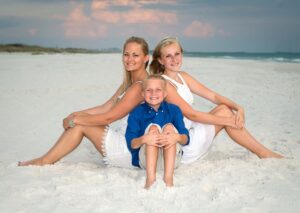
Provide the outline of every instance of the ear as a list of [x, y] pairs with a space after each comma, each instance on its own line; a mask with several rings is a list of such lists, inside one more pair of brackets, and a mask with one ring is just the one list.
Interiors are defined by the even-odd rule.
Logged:
[[157, 57], [158, 62], [162, 65], [164, 65], [159, 57], [158, 59]]
[[149, 54], [147, 55], [146, 56], [144, 62], [145, 64], [148, 60], [149, 62], [149, 56], [150, 58]]

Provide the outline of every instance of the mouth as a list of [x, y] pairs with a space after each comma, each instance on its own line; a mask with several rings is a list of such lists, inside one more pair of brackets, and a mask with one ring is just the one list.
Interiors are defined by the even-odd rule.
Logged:
[[150, 97], [150, 100], [158, 100], [160, 98], [156, 97]]

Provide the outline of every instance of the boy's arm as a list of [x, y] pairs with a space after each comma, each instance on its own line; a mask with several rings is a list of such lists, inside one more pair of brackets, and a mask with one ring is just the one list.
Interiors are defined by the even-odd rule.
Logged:
[[[127, 146], [130, 151], [133, 151], [141, 146], [139, 146], [136, 145], [132, 146], [133, 142], [140, 138], [141, 137], [139, 121], [138, 118], [140, 117], [136, 114], [138, 113], [136, 109], [135, 109], [128, 115], [127, 126], [125, 136], [127, 144]], [[139, 141], [140, 140], [136, 141], [139, 142]]]
[[188, 139], [188, 136], [185, 134], [178, 134], [179, 139], [178, 142], [179, 144], [183, 145], [187, 145], [189, 137]]

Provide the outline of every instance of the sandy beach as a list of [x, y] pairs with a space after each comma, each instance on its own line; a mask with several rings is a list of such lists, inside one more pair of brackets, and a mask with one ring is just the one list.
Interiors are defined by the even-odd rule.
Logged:
[[[288, 157], [280, 160], [272, 159], [262, 160], [243, 148], [235, 144], [223, 132], [217, 136], [211, 149], [206, 157], [190, 165], [183, 165], [175, 171], [174, 188], [166, 188], [161, 179], [163, 174], [158, 172], [158, 180], [150, 190], [144, 190], [145, 172], [141, 170], [134, 170], [118, 168], [108, 168], [103, 164], [102, 159], [90, 143], [86, 140], [72, 153], [54, 165], [41, 167], [34, 166], [18, 167], [16, 162], [31, 159], [44, 153], [52, 146], [63, 130], [62, 119], [72, 112], [101, 104], [114, 93], [122, 79], [121, 54], [45, 54], [41, 55], [0, 53], [0, 198], [0, 213], [47, 212], [51, 213], [68, 212], [78, 213], [89, 212], [226, 212], [273, 213], [285, 212], [294, 213], [299, 212], [300, 182], [300, 63], [283, 63], [270, 61], [185, 57], [183, 69], [189, 72], [208, 87], [244, 106], [246, 114], [246, 125], [250, 132], [262, 143], [273, 150]], [[195, 98], [195, 106], [201, 111], [209, 111], [214, 106], [199, 98]]]

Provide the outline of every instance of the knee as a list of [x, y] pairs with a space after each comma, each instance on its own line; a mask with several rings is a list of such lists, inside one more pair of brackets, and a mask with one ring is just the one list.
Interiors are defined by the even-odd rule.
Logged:
[[149, 128], [148, 132], [154, 134], [159, 134], [159, 130], [157, 126], [155, 125], [151, 125]]
[[175, 128], [173, 125], [174, 124], [168, 123], [170, 124], [166, 124], [163, 129], [163, 133], [167, 134], [176, 133]]
[[234, 114], [232, 110], [227, 106], [223, 104], [219, 105], [216, 109], [216, 110], [214, 114], [217, 115], [229, 117], [233, 115]]

